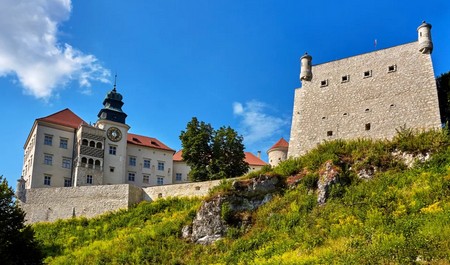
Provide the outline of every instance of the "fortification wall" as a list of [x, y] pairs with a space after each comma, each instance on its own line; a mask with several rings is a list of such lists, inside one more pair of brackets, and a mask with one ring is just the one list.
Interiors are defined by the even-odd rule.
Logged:
[[142, 200], [142, 189], [124, 183], [120, 185], [86, 186], [79, 187], [39, 188], [26, 190], [26, 201], [19, 203], [26, 213], [26, 219], [28, 223], [44, 221], [54, 221], [58, 219], [64, 219], [83, 216], [88, 217], [93, 217], [109, 211], [114, 211], [120, 209], [127, 209], [129, 206]]
[[153, 201], [159, 198], [174, 197], [202, 197], [208, 194], [208, 191], [213, 187], [219, 185], [221, 180], [212, 180], [214, 181], [195, 182], [179, 184], [167, 185], [148, 187], [143, 189], [144, 196], [143, 199], [149, 201]]
[[288, 156], [293, 157], [298, 156], [313, 148], [319, 143], [325, 140], [362, 138], [389, 139], [396, 135], [396, 130], [403, 126], [410, 128], [427, 129], [440, 127], [440, 118], [436, 83], [430, 54], [423, 54], [418, 51], [418, 42], [412, 42], [407, 44], [326, 63], [312, 66], [312, 81], [302, 81], [302, 88], [296, 89], [295, 94], [293, 114]]
[[121, 209], [128, 209], [129, 207], [142, 201], [153, 201], [160, 198], [175, 197], [202, 197], [208, 194], [209, 189], [219, 184], [220, 180], [197, 182], [189, 183], [157, 186], [142, 188], [128, 184], [70, 187], [46, 188], [38, 188], [25, 190], [25, 195], [20, 203], [21, 208], [26, 212], [26, 218], [27, 223], [32, 223], [46, 221], [54, 221], [58, 219], [65, 219], [82, 216], [90, 218], [104, 213]]

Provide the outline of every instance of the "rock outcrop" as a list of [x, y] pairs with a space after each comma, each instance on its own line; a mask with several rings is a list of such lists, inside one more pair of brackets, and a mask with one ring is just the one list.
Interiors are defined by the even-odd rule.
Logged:
[[191, 225], [183, 227], [182, 232], [182, 237], [193, 242], [201, 244], [210, 244], [223, 237], [226, 233], [229, 227], [248, 227], [251, 223], [251, 215], [246, 213], [253, 211], [259, 207], [272, 199], [273, 194], [281, 190], [284, 184], [277, 176], [260, 176], [246, 180], [237, 180], [232, 183], [232, 189], [224, 194], [219, 194], [208, 199], [203, 202], [194, 219]]
[[392, 152], [392, 155], [403, 162], [408, 168], [412, 168], [416, 163], [423, 163], [430, 159], [431, 158], [431, 154], [427, 152], [427, 153], [424, 154], [420, 153], [417, 154], [400, 151], [396, 150], [397, 151]]
[[319, 173], [318, 188], [318, 196], [317, 201], [319, 205], [321, 205], [325, 204], [328, 195], [329, 189], [332, 184], [336, 183], [340, 172], [340, 169], [331, 162], [333, 161], [327, 161], [322, 168]]

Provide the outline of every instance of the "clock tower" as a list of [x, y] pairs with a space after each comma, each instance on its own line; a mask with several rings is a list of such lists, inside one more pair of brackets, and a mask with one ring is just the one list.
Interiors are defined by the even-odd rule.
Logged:
[[104, 150], [104, 162], [103, 167], [104, 175], [103, 184], [121, 184], [126, 183], [126, 172], [127, 150], [127, 135], [130, 128], [125, 122], [127, 114], [122, 111], [123, 102], [121, 94], [117, 92], [115, 83], [113, 88], [110, 92], [108, 92], [103, 102], [103, 107], [98, 114], [98, 119], [95, 126], [105, 131], [106, 135]]

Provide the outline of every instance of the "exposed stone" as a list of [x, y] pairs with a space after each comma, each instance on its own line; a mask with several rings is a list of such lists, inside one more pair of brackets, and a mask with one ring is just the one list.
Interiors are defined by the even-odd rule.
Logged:
[[430, 159], [432, 155], [428, 152], [424, 154], [420, 153], [416, 154], [412, 153], [404, 152], [397, 150], [393, 152], [392, 151], [392, 155], [403, 162], [408, 168], [412, 168], [416, 163], [423, 163]]
[[339, 168], [334, 165], [333, 165], [332, 161], [327, 161], [325, 164], [323, 169], [319, 171], [318, 190], [318, 198], [317, 200], [319, 205], [321, 205], [325, 204], [327, 197], [330, 185], [336, 182], [340, 172]]
[[362, 169], [357, 172], [357, 175], [359, 179], [368, 180], [374, 179], [373, 178], [377, 170], [376, 167], [374, 167], [370, 166], [370, 167]]

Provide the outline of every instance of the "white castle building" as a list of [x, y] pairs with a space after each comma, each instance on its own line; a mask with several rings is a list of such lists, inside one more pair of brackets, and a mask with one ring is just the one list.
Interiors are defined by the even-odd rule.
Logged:
[[[66, 109], [42, 118], [36, 119], [24, 146], [24, 160], [22, 174], [18, 189], [27, 189], [53, 187], [71, 187], [97, 185], [130, 184], [140, 187], [146, 187], [189, 182], [188, 175], [190, 169], [182, 159], [181, 152], [177, 152], [155, 138], [129, 133], [130, 126], [126, 125], [126, 115], [122, 110], [123, 103], [122, 95], [118, 93], [115, 86], [106, 96], [103, 102], [103, 107], [98, 114], [98, 121], [91, 126], [70, 110]], [[250, 171], [261, 169], [266, 163], [251, 153], [246, 152], [246, 159]]]

